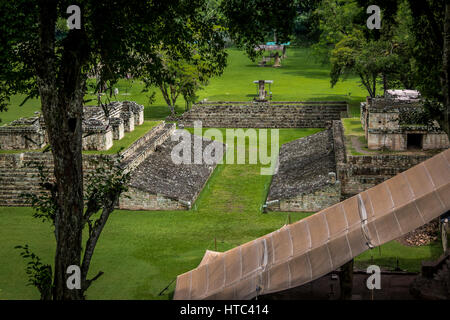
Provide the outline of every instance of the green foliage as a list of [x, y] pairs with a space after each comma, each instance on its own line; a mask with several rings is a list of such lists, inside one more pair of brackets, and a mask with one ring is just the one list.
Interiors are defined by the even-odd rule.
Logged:
[[36, 287], [39, 291], [41, 296], [41, 300], [49, 300], [51, 296], [51, 292], [53, 287], [52, 282], [52, 269], [50, 265], [43, 264], [40, 257], [31, 252], [27, 244], [23, 246], [16, 246], [15, 249], [20, 249], [22, 250], [20, 254], [24, 259], [28, 260], [26, 269], [26, 273], [28, 276], [28, 284]]
[[128, 184], [130, 177], [130, 172], [125, 172], [121, 164], [122, 157], [119, 152], [114, 158], [106, 155], [99, 155], [98, 157], [91, 159], [91, 165], [95, 167], [95, 170], [88, 175], [85, 182], [87, 186], [86, 187], [85, 192], [86, 210], [94, 214], [103, 208], [107, 207], [109, 201], [118, 202], [120, 195], [128, 190]]
[[244, 49], [253, 62], [263, 51], [258, 52], [254, 50], [255, 46], [266, 42], [268, 35], [272, 36], [276, 31], [277, 43], [284, 43], [289, 41], [293, 30], [296, 13], [296, 1], [288, 0], [227, 0], [221, 2], [221, 9], [227, 18], [223, 24], [227, 29], [229, 35], [234, 41], [237, 46]]
[[414, 88], [414, 57], [413, 48], [415, 41], [415, 37], [411, 35], [412, 17], [407, 1], [401, 0], [396, 2], [382, 1], [378, 4], [382, 10], [382, 30], [369, 30], [366, 26], [367, 15], [364, 8], [373, 3], [361, 0], [324, 0], [316, 13], [321, 17], [320, 24], [321, 33], [320, 40], [314, 47], [316, 53], [322, 60], [331, 62], [331, 82], [334, 86], [339, 79], [344, 79], [349, 75], [355, 74], [359, 76], [362, 84], [373, 98], [377, 93], [377, 84], [382, 81], [384, 89], [393, 88]]

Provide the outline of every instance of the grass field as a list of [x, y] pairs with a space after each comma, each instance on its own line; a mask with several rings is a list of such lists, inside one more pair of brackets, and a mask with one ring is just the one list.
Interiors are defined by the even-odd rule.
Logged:
[[[197, 266], [206, 249], [224, 251], [268, 233], [287, 223], [287, 214], [278, 211], [263, 215], [261, 211], [272, 177], [260, 175], [260, 165], [238, 165], [220, 164], [216, 169], [191, 210], [187, 211], [115, 211], [108, 222], [97, 246], [90, 271], [93, 276], [100, 270], [106, 272], [87, 292], [88, 299], [170, 299], [174, 289], [174, 282], [163, 294], [159, 294], [176, 276]], [[237, 50], [229, 50], [229, 65], [223, 75], [212, 80], [208, 87], [198, 93], [201, 99], [218, 100], [252, 100], [256, 90], [252, 80], [265, 79], [274, 81], [272, 88], [273, 100], [347, 100], [351, 103], [353, 116], [359, 116], [359, 101], [364, 100], [365, 93], [359, 86], [355, 77], [330, 88], [328, 67], [316, 64], [308, 49], [289, 49], [282, 68], [259, 67]], [[55, 245], [51, 226], [31, 217], [32, 208], [0, 207], [0, 299], [39, 299], [37, 289], [26, 285], [25, 263], [13, 246], [26, 244], [47, 263], [52, 263]], [[418, 248], [405, 247], [395, 241], [381, 247], [381, 253], [376, 249], [365, 253], [357, 258], [356, 265], [362, 267], [368, 264], [378, 264], [387, 268], [394, 268], [398, 257], [400, 267], [412, 271], [418, 271], [421, 260], [435, 258], [441, 253], [438, 243]], [[148, 97], [142, 93], [142, 85], [138, 82], [124, 81], [119, 82], [119, 100], [132, 100], [144, 105], [146, 120], [162, 119], [169, 113], [159, 93], [154, 105], [148, 105]], [[0, 114], [0, 118], [7, 122], [21, 116], [32, 115], [38, 108], [38, 101], [29, 101], [22, 107], [16, 107], [23, 97], [13, 97], [14, 104], [7, 113]], [[280, 129], [280, 144], [315, 133], [319, 129]], [[291, 213], [292, 222], [309, 215], [305, 213]], [[178, 111], [184, 109], [184, 102], [180, 101]]]
[[[218, 100], [252, 100], [256, 94], [256, 87], [253, 81], [262, 79], [275, 81], [272, 86], [273, 100], [281, 101], [294, 100], [301, 101], [336, 100], [344, 100], [349, 101], [353, 116], [359, 116], [359, 103], [365, 100], [366, 92], [360, 85], [357, 77], [350, 77], [346, 81], [338, 83], [333, 89], [330, 85], [329, 66], [319, 64], [315, 61], [311, 50], [306, 48], [287, 49], [288, 58], [282, 61], [282, 68], [259, 67], [257, 62], [253, 62], [241, 51], [234, 49], [229, 49], [228, 65], [223, 75], [212, 79], [207, 87], [198, 92], [199, 99]], [[112, 100], [130, 100], [145, 105], [145, 119], [163, 119], [170, 113], [164, 101], [160, 92], [156, 90], [155, 102], [149, 106], [149, 93], [142, 93], [143, 85], [139, 80], [121, 80], [117, 85], [120, 94]], [[25, 116], [32, 116], [34, 111], [40, 110], [39, 100], [29, 100], [21, 107], [17, 106], [23, 101], [25, 96], [19, 95], [12, 97], [8, 112], [0, 113], [0, 117], [3, 123]], [[178, 102], [177, 112], [183, 112], [185, 103], [181, 97]], [[86, 99], [94, 99], [87, 104], [94, 104], [96, 100], [94, 96], [88, 94]]]

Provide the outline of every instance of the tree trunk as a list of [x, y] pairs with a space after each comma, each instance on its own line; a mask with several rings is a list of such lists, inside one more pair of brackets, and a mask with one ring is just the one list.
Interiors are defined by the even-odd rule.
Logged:
[[39, 17], [40, 43], [39, 52], [41, 63], [36, 66], [37, 81], [40, 95], [43, 115], [46, 126], [53, 157], [55, 181], [57, 189], [57, 209], [54, 222], [56, 243], [55, 264], [54, 268], [53, 299], [58, 300], [71, 300], [84, 298], [80, 290], [69, 290], [66, 284], [67, 268], [71, 265], [80, 266], [82, 246], [83, 212], [83, 188], [82, 151], [82, 108], [86, 75], [81, 72], [87, 52], [85, 45], [84, 31], [74, 32], [69, 32], [61, 58], [59, 71], [55, 69], [56, 62], [54, 30], [57, 16], [57, 1], [39, 1]]
[[442, 128], [447, 134], [450, 140], [450, 129], [449, 125], [450, 111], [450, 0], [445, 0], [445, 11], [444, 32], [443, 55], [443, 77], [442, 81], [444, 100], [444, 104], [445, 108], [444, 112], [443, 119], [440, 124]]

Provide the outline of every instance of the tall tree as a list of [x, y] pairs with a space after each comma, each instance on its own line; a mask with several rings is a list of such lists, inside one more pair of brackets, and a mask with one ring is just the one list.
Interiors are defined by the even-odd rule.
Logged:
[[[62, 35], [55, 32], [58, 18], [67, 19], [66, 9], [74, 3], [67, 0], [19, 0], [0, 2], [0, 109], [6, 109], [10, 95], [20, 92], [40, 97], [42, 112], [45, 121], [54, 162], [55, 185], [52, 190], [55, 195], [54, 221], [56, 244], [53, 279], [52, 299], [84, 299], [84, 294], [92, 279], [87, 279], [89, 261], [82, 258], [82, 231], [88, 223], [86, 216], [93, 215], [83, 202], [82, 129], [83, 99], [86, 92], [86, 80], [89, 72], [99, 74], [99, 89], [107, 82], [113, 82], [129, 73], [139, 76], [142, 71], [141, 64], [143, 59], [152, 61], [150, 69], [157, 70], [163, 66], [158, 52], [161, 48], [170, 54], [169, 48], [177, 48], [177, 55], [188, 59], [191, 54], [191, 43], [208, 46], [209, 36], [215, 25], [204, 21], [202, 11], [205, 0], [169, 0], [163, 1], [117, 0], [112, 3], [92, 0], [78, 0], [77, 4], [81, 10], [81, 29], [73, 29]], [[221, 6], [231, 35], [248, 48], [258, 43], [262, 32], [276, 28], [281, 39], [290, 32], [292, 13], [289, 1], [261, 0], [245, 1], [231, 0], [222, 2]], [[66, 285], [66, 271], [69, 265], [82, 266], [83, 280], [80, 290], [70, 290]], [[112, 199], [106, 204], [111, 207], [117, 199]], [[88, 246], [95, 248], [96, 241]], [[107, 220], [100, 220], [103, 227]], [[92, 210], [101, 209], [93, 205]]]
[[450, 127], [449, 123], [450, 103], [450, 81], [449, 77], [450, 67], [450, 9], [448, 0], [408, 0], [411, 9], [412, 17], [412, 25], [410, 31], [413, 35], [416, 41], [413, 49], [415, 69], [415, 82], [418, 89], [427, 100], [425, 107], [429, 116], [438, 122], [440, 126], [447, 134], [450, 139]]

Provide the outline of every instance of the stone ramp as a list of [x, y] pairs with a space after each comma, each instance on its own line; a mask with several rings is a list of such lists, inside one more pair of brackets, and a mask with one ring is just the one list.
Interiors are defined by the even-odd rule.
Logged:
[[[191, 160], [191, 164], [177, 164], [172, 160], [171, 155], [172, 150], [180, 142], [174, 141], [169, 136], [161, 145], [138, 165], [133, 171], [131, 175], [130, 188], [129, 192], [121, 198], [119, 206], [121, 209], [140, 210], [181, 210], [191, 208], [210, 176], [218, 163], [208, 164], [204, 162], [200, 164], [194, 164], [193, 154]], [[218, 158], [222, 159], [226, 147], [221, 143], [203, 138], [203, 151], [211, 143], [218, 147], [222, 144], [223, 152], [219, 153]], [[191, 150], [194, 150], [193, 145], [194, 142], [193, 135], [190, 135], [191, 139]], [[218, 153], [221, 150], [216, 149]]]
[[[270, 187], [266, 204], [267, 209], [273, 211], [310, 211], [315, 212], [334, 204], [340, 200], [340, 185], [336, 182], [335, 175], [336, 169], [332, 130], [330, 129], [291, 142], [283, 145], [280, 151], [279, 160], [279, 168], [277, 174], [273, 176], [272, 182]], [[334, 174], [331, 178], [330, 173]]]
[[184, 113], [178, 123], [187, 127], [193, 127], [196, 120], [202, 121], [202, 127], [231, 128], [325, 128], [330, 121], [339, 119], [347, 114], [347, 103], [337, 102], [327, 102], [303, 103], [299, 102], [269, 103], [236, 103], [200, 104], [193, 106], [191, 110]]
[[176, 129], [176, 125], [172, 123], [168, 124], [163, 122], [153, 128], [142, 137], [136, 141], [126, 150], [121, 154], [124, 158], [121, 164], [123, 168], [126, 168], [126, 171], [132, 171], [137, 167], [151, 154], [156, 150], [157, 146], [161, 145]]

